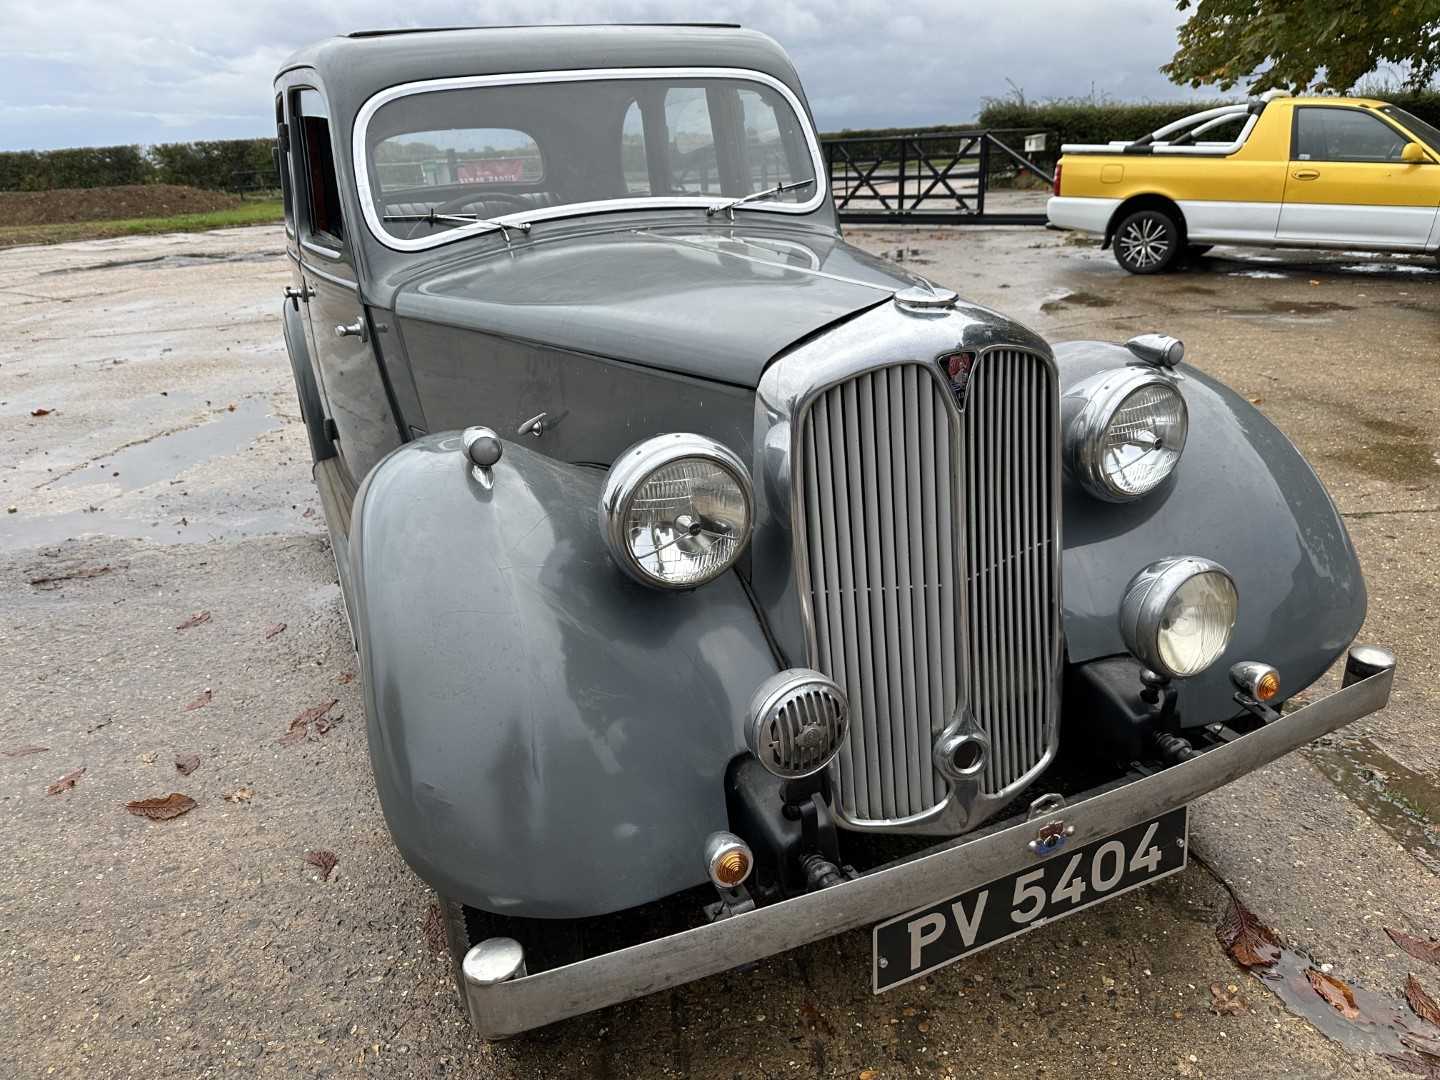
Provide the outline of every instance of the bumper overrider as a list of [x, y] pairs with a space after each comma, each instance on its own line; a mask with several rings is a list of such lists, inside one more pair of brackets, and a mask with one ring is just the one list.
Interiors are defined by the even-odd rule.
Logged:
[[[910, 859], [883, 866], [844, 883], [718, 920], [700, 927], [530, 975], [517, 944], [494, 938], [469, 950], [462, 965], [469, 1013], [477, 1033], [488, 1038], [504, 1037], [712, 975], [824, 938], [879, 922], [898, 913], [939, 902], [1056, 855], [1034, 853], [1035, 821], [1013, 818], [984, 832], [963, 837]], [[1393, 685], [1394, 658], [1381, 649], [1359, 646], [1348, 654], [1343, 688], [1321, 700], [1153, 774], [1103, 789], [1065, 807], [1064, 822], [1076, 847], [1182, 806], [1386, 705]]]

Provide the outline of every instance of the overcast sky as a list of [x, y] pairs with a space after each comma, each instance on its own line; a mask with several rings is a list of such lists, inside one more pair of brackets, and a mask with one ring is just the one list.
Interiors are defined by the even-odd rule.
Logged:
[[421, 0], [255, 0], [227, 3], [210, 0], [0, 0], [0, 150], [265, 136], [272, 133], [270, 83], [279, 63], [293, 50], [316, 39], [361, 28], [553, 22], [728, 20], [769, 33], [788, 49], [800, 72], [821, 130], [969, 121], [984, 97], [1005, 95], [1011, 79], [1030, 98], [1098, 94], [1125, 99], [1191, 97], [1191, 91], [1171, 85], [1156, 69], [1172, 55], [1179, 16], [1170, 0], [912, 0], [902, 3], [789, 0], [658, 3], [645, 0], [490, 0], [484, 4]]

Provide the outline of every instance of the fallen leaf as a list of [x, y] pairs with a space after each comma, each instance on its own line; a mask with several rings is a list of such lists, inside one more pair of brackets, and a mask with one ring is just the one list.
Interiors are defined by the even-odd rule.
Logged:
[[337, 682], [342, 685], [350, 683], [355, 678], [355, 672], [347, 670], [340, 673], [337, 677]]
[[287, 624], [282, 622], [273, 625], [268, 628], [264, 634], [265, 640], [272, 640], [286, 629]]
[[338, 862], [337, 856], [332, 852], [322, 849], [308, 851], [305, 856], [305, 863], [319, 869], [322, 873], [322, 880], [327, 880]]
[[88, 579], [112, 572], [113, 567], [109, 565], [95, 567], [81, 567], [60, 573], [29, 579], [29, 585], [41, 587], [67, 581]]
[[254, 794], [253, 789], [246, 787], [241, 787], [230, 793], [223, 796], [224, 800], [230, 802], [235, 803], [246, 802], [250, 801]]
[[201, 611], [193, 614], [176, 626], [176, 630], [183, 630], [210, 621], [211, 616], [208, 611]]
[[0, 751], [0, 756], [7, 758], [17, 758], [41, 752], [46, 752], [50, 748], [45, 746], [32, 745], [30, 746], [24, 746], [5, 751]]
[[177, 817], [195, 808], [197, 802], [188, 795], [173, 792], [166, 796], [132, 801], [126, 804], [126, 808], [130, 813], [153, 820], [165, 820]]
[[1245, 1013], [1245, 1005], [1240, 998], [1217, 983], [1212, 983], [1209, 988], [1212, 996], [1210, 1008], [1213, 1013], [1218, 1016], [1239, 1016]]
[[86, 766], [66, 774], [47, 787], [47, 795], [53, 795], [61, 793], [74, 787], [76, 783], [86, 772]]
[[190, 753], [186, 754], [176, 755], [174, 760], [175, 766], [181, 775], [189, 776], [199, 765], [201, 758], [196, 754]]
[[858, 1080], [876, 1080], [878, 1075], [876, 1071], [871, 1069], [865, 1069], [860, 1072], [858, 1076]]
[[313, 517], [315, 512], [313, 507], [309, 507], [303, 512], [302, 517], [308, 519]]
[[1440, 1027], [1440, 1007], [1433, 998], [1428, 995], [1418, 980], [1413, 974], [1408, 974], [1405, 988], [1407, 1001], [1416, 1015], [1431, 1024]]
[[49, 415], [53, 410], [46, 408], [36, 408], [31, 411], [30, 415], [33, 417], [43, 417]]
[[1440, 966], [1440, 941], [1425, 940], [1394, 929], [1386, 928], [1385, 932], [1396, 945], [1413, 958]]
[[1361, 1015], [1351, 989], [1343, 980], [1323, 972], [1316, 968], [1307, 968], [1306, 973], [1307, 980], [1318, 995], [1338, 1011], [1346, 1020], [1355, 1020]]
[[210, 688], [206, 688], [196, 699], [184, 707], [184, 711], [192, 711], [202, 707], [210, 703], [213, 697], [213, 693]]
[[332, 717], [322, 717], [317, 719], [314, 724], [314, 730], [317, 735], [325, 735], [343, 719], [343, 714]]
[[1232, 896], [1230, 907], [1216, 931], [1217, 938], [1233, 960], [1244, 967], [1268, 967], [1274, 964], [1280, 955], [1280, 941], [1273, 931], [1262, 922], [1236, 898]]
[[292, 722], [291, 727], [293, 728], [297, 725], [302, 725], [319, 719], [327, 713], [338, 703], [338, 699], [331, 699], [327, 702], [304, 710]]
[[442, 955], [447, 949], [447, 937], [443, 914], [438, 903], [431, 903], [426, 913], [422, 926], [422, 932], [426, 943], [431, 952], [436, 955]]
[[1259, 405], [1263, 403], [1263, 398], [1259, 397], [1249, 398], [1251, 404], [1255, 405]]
[[226, 406], [226, 411], [231, 412], [236, 412], [236, 405], [233, 403], [231, 403]]

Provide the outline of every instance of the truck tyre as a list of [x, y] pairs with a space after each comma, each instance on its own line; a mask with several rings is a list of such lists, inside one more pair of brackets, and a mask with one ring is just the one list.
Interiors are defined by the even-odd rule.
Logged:
[[1160, 273], [1171, 266], [1183, 248], [1183, 239], [1181, 226], [1174, 216], [1160, 209], [1147, 208], [1132, 212], [1120, 221], [1115, 231], [1113, 243], [1116, 260], [1123, 269], [1133, 274], [1149, 274]]

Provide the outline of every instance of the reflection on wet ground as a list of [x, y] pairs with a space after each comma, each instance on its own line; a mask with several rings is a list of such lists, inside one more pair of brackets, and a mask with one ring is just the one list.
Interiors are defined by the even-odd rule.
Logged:
[[[1396, 1067], [1426, 1075], [1426, 1056], [1440, 1055], [1440, 1032], [1416, 1018], [1401, 998], [1366, 990], [1333, 976], [1327, 979], [1329, 965], [1318, 965], [1307, 955], [1294, 949], [1281, 948], [1278, 960], [1268, 968], [1253, 971], [1281, 1000], [1289, 1010], [1314, 1025], [1322, 1034], [1352, 1050], [1383, 1056]], [[1322, 997], [1317, 982], [1340, 1003], [1334, 1004]]]
[[183, 254], [156, 255], [129, 259], [109, 260], [97, 263], [60, 267], [43, 271], [40, 276], [64, 275], [83, 272], [126, 268], [167, 269], [214, 265], [220, 263], [272, 262], [285, 256], [283, 251], [211, 253], [196, 251]]
[[219, 418], [197, 426], [168, 433], [121, 449], [114, 454], [64, 476], [52, 485], [57, 488], [102, 483], [125, 490], [130, 490], [173, 477], [190, 466], [239, 450], [261, 434], [279, 427], [281, 422], [271, 415], [264, 399], [250, 398], [219, 414]]
[[1083, 291], [1067, 291], [1040, 304], [1040, 312], [1051, 313], [1071, 307], [1100, 308], [1110, 307], [1116, 304], [1117, 300], [1096, 293]]
[[1391, 758], [1367, 739], [1334, 735], [1303, 748], [1302, 752], [1347, 797], [1420, 862], [1436, 873], [1440, 873], [1440, 780], [1413, 771]]

